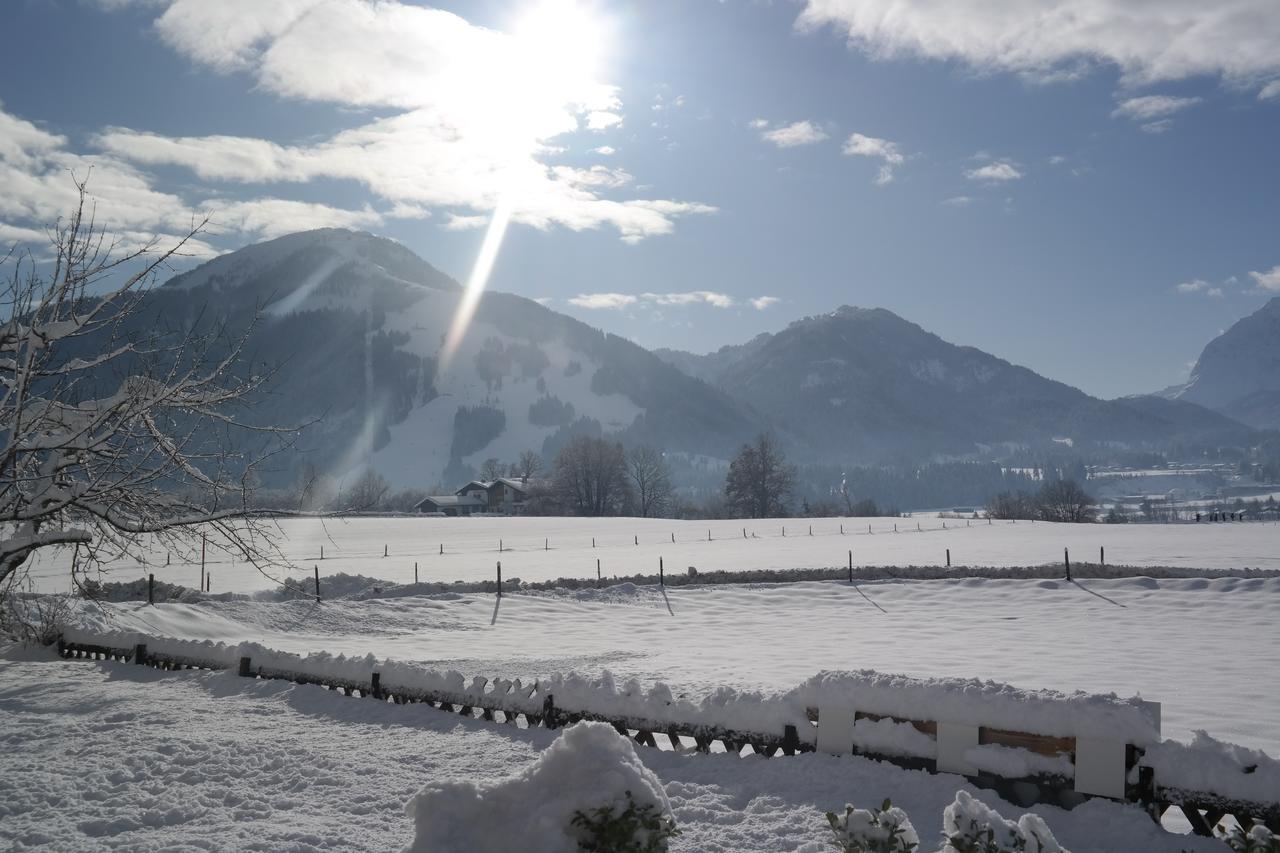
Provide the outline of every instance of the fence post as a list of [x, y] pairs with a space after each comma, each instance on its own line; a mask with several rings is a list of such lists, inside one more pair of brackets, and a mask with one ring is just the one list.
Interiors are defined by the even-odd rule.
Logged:
[[597, 588], [599, 588], [601, 584], [602, 579], [601, 572], [601, 566], [600, 559], [597, 559]]
[[415, 579], [415, 585], [419, 583], [419, 572], [418, 563], [416, 560], [414, 565]]
[[795, 755], [800, 748], [800, 742], [798, 736], [798, 731], [794, 725], [785, 725], [784, 730], [782, 749], [785, 755], [790, 756]]
[[145, 665], [147, 656], [146, 644], [135, 644], [133, 663], [136, 665]]
[[637, 546], [638, 546], [638, 535], [634, 535], [633, 540], [633, 544]]
[[322, 543], [320, 546], [320, 555], [319, 559], [322, 560], [324, 559], [324, 547]]
[[844, 530], [843, 525], [841, 522], [840, 529], [840, 534], [843, 535], [844, 535]]
[[782, 535], [785, 539], [786, 534], [786, 530], [784, 525], [782, 528]]
[[439, 554], [443, 556], [443, 545], [444, 544], [440, 543], [439, 548]]
[[1071, 572], [1071, 568], [1069, 560], [1069, 554], [1068, 549], [1064, 548], [1064, 561], [1066, 573], [1066, 581], [1072, 581]]
[[596, 548], [596, 541], [595, 537], [592, 537], [592, 549]]
[[808, 531], [808, 535], [811, 536], [813, 535], [812, 526], [813, 525], [809, 525]]
[[318, 570], [318, 564], [313, 566], [314, 571], [315, 587], [315, 595], [317, 603], [321, 602], [320, 581]]
[[673, 531], [670, 535], [671, 535], [671, 541], [674, 545], [675, 542], [675, 539]]
[[380, 672], [373, 672], [371, 676], [371, 697], [379, 700], [384, 699], [380, 684]]
[[154, 605], [154, 574], [150, 573], [148, 576], [148, 605]]
[[950, 568], [951, 564], [950, 549], [949, 551], [949, 547], [946, 551], [946, 568]]
[[211, 589], [211, 573], [206, 573], [205, 577], [206, 581], [206, 587], [205, 591], [210, 593]]
[[206, 542], [206, 534], [202, 533], [201, 538], [200, 578], [200, 586], [202, 590], [205, 588], [205, 564]]
[[852, 552], [850, 549], [848, 552], [848, 579], [850, 584], [854, 583], [853, 582], [853, 571], [852, 556]]
[[166, 567], [171, 565], [171, 553], [167, 551], [166, 556]]
[[1100, 546], [1100, 565], [1105, 567], [1105, 546]]
[[544, 551], [549, 549], [549, 538], [544, 538]]
[[[868, 524], [868, 534], [872, 534], [871, 524]], [[896, 524], [895, 526], [895, 533], [896, 531]]]
[[554, 704], [554, 699], [553, 694], [549, 694], [544, 698], [543, 709], [543, 723], [546, 728], [551, 729], [559, 728], [559, 716]]
[[238, 675], [242, 677], [251, 677], [251, 659], [247, 656], [242, 656], [239, 661]]
[[708, 529], [708, 542], [712, 541], [711, 529]]
[[896, 522], [894, 525], [894, 532], [897, 533], [898, 531], [898, 526]]
[[497, 597], [502, 597], [502, 574], [500, 560], [497, 564]]
[[660, 571], [659, 575], [660, 579], [660, 586], [665, 586], [664, 569], [663, 559], [664, 558], [660, 557]]
[[388, 555], [388, 545], [384, 543], [384, 552], [383, 556], [385, 559]]
[[504, 549], [504, 547], [503, 540], [500, 537], [500, 543], [499, 552], [502, 553]]

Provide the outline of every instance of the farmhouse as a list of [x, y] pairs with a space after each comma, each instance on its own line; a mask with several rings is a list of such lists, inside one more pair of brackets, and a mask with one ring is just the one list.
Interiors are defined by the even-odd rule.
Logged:
[[499, 478], [492, 481], [473, 480], [456, 491], [453, 495], [427, 496], [414, 507], [416, 511], [422, 513], [438, 513], [450, 516], [462, 516], [482, 513], [488, 514], [514, 515], [519, 513], [528, 496], [530, 485], [528, 481], [514, 478]]

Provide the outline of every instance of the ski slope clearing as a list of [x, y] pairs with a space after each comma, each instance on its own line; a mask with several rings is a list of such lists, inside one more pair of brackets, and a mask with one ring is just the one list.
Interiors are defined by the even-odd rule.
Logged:
[[886, 673], [987, 678], [1023, 687], [1119, 694], [1163, 702], [1163, 735], [1188, 742], [1196, 729], [1280, 756], [1280, 684], [1269, 676], [1280, 641], [1280, 578], [1129, 579], [1069, 582], [1001, 579], [805, 583], [745, 586], [638, 587], [627, 585], [572, 592], [414, 596], [356, 601], [308, 602], [209, 601], [194, 603], [84, 605], [79, 620], [89, 629], [136, 631], [161, 636], [234, 642], [253, 641], [283, 651], [365, 654], [456, 669], [467, 676], [537, 679], [574, 671], [593, 677], [608, 669], [617, 679], [638, 678], [646, 688], [662, 681], [677, 695], [703, 696], [721, 686], [770, 692], [790, 689], [821, 670], [873, 669]]
[[[214, 593], [274, 590], [285, 577], [310, 576], [315, 565], [322, 574], [358, 574], [403, 584], [413, 582], [415, 562], [420, 580], [442, 582], [492, 580], [499, 560], [506, 578], [530, 581], [596, 577], [598, 559], [603, 577], [655, 574], [661, 557], [667, 572], [802, 568], [846, 566], [851, 550], [854, 566], [945, 566], [948, 548], [953, 566], [1020, 567], [1062, 563], [1064, 548], [1076, 562], [1097, 563], [1104, 547], [1107, 565], [1204, 569], [1280, 569], [1280, 526], [1273, 522], [1087, 525], [928, 518], [826, 519], [781, 519], [713, 522], [622, 518], [607, 519], [519, 517], [432, 518], [400, 517], [341, 519], [285, 519], [270, 527], [271, 542], [281, 550], [285, 563], [261, 571], [211, 538], [205, 559]], [[200, 553], [151, 553], [145, 565], [131, 559], [109, 564], [104, 580], [130, 581], [154, 571], [157, 580], [198, 588]], [[68, 589], [71, 551], [43, 555], [31, 572], [42, 592]]]
[[[165, 672], [124, 664], [65, 661], [12, 651], [0, 654], [0, 745], [0, 848], [69, 851], [202, 849], [206, 850], [400, 850], [414, 834], [404, 806], [428, 783], [501, 779], [523, 772], [556, 740], [557, 732], [495, 725], [422, 706], [400, 706], [342, 697], [317, 687], [237, 678], [233, 673]], [[886, 796], [910, 813], [923, 840], [940, 840], [943, 810], [961, 789], [1010, 816], [1024, 811], [954, 776], [909, 772], [865, 759], [812, 754], [791, 758], [684, 755], [642, 748], [636, 755], [658, 779], [684, 834], [673, 842], [673, 851], [823, 851], [830, 835], [823, 813], [851, 803], [877, 806]], [[1220, 842], [1165, 833], [1139, 810], [1096, 799], [1070, 812], [1047, 806], [1037, 809], [1064, 847], [1097, 853], [1221, 850]]]

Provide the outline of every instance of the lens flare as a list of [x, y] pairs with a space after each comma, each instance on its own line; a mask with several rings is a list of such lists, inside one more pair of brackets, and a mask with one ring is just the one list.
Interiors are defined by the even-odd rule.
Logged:
[[455, 355], [469, 327], [494, 266], [511, 217], [511, 203], [504, 199], [495, 208], [491, 216], [482, 245], [457, 307], [439, 359], [438, 372], [444, 372]]

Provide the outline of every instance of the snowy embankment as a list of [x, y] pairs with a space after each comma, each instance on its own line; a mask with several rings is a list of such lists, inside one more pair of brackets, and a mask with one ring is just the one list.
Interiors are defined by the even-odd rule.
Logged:
[[[238, 678], [233, 672], [162, 672], [132, 665], [20, 658], [0, 653], [0, 745], [0, 846], [16, 850], [155, 850], [188, 847], [204, 849], [395, 850], [411, 842], [415, 828], [404, 807], [427, 784], [505, 780], [529, 770], [557, 737], [557, 732], [496, 725], [419, 705], [405, 706], [350, 699], [316, 687]], [[941, 841], [943, 811], [962, 789], [1008, 816], [1025, 811], [954, 776], [907, 772], [866, 759], [813, 754], [778, 760], [720, 754], [694, 756], [644, 748], [635, 755], [658, 780], [682, 831], [672, 851], [805, 851], [825, 851], [831, 833], [823, 813], [890, 799], [909, 813], [931, 850]], [[1220, 851], [1217, 841], [1167, 834], [1136, 808], [1093, 800], [1075, 809], [1036, 808], [1063, 846], [1079, 853]]]
[[[1067, 548], [1073, 561], [1140, 567], [1280, 570], [1280, 528], [1274, 522], [1082, 525], [930, 518], [778, 519], [743, 521], [687, 521], [621, 518], [401, 518], [285, 519], [272, 526], [270, 541], [280, 549], [281, 563], [259, 570], [211, 537], [205, 560], [214, 593], [275, 590], [286, 577], [307, 577], [317, 565], [323, 575], [362, 575], [402, 584], [420, 582], [491, 581], [500, 560], [506, 577], [538, 582], [567, 577], [594, 579], [598, 565], [604, 578], [657, 573], [660, 558], [668, 575], [715, 571], [780, 570], [847, 566], [851, 550], [854, 566], [946, 566], [948, 549], [953, 566], [1022, 567], [1061, 563]], [[124, 559], [109, 565], [104, 580], [131, 581], [154, 571], [157, 580], [196, 588], [200, 578], [199, 544], [192, 553], [151, 552], [144, 563]], [[68, 588], [71, 553], [42, 554], [32, 573], [40, 590], [53, 591]]]

